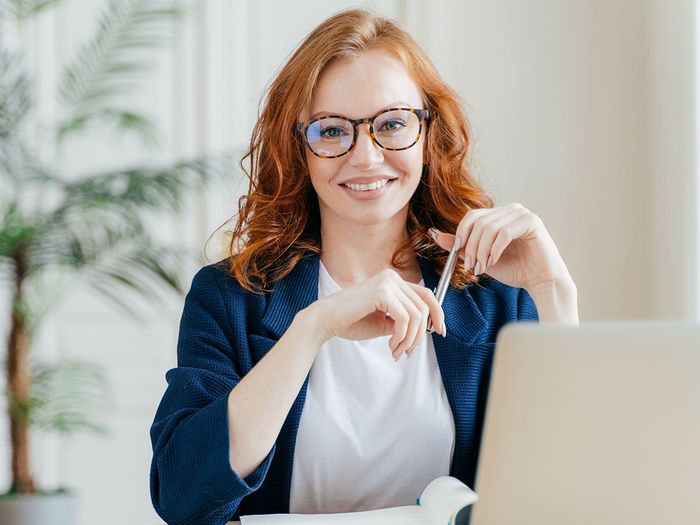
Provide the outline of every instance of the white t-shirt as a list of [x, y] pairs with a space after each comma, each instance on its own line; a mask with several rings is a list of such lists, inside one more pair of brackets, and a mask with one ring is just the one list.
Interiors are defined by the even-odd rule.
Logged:
[[[312, 514], [362, 511], [414, 504], [426, 485], [435, 478], [449, 474], [455, 443], [454, 421], [437, 363], [431, 334], [426, 334], [425, 340], [414, 349], [409, 359], [404, 355], [395, 363], [388, 344], [391, 335], [357, 341], [333, 337], [322, 346], [311, 368], [305, 402], [296, 440], [290, 494], [290, 513]], [[319, 299], [342, 290], [321, 262], [319, 272]]]

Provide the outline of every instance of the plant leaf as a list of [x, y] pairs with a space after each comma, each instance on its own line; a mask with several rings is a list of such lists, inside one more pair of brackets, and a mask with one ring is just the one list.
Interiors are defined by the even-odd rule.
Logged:
[[24, 67], [23, 60], [20, 54], [11, 52], [5, 49], [0, 48], [0, 144], [19, 133], [23, 121], [34, 101], [33, 88]]
[[67, 359], [55, 364], [32, 363], [32, 396], [24, 412], [32, 425], [49, 430], [61, 432], [72, 432], [78, 430], [87, 430], [105, 433], [107, 427], [95, 422], [100, 420], [113, 401], [113, 396], [109, 382], [101, 366], [87, 361], [72, 359]]
[[111, 0], [102, 13], [95, 36], [81, 47], [74, 59], [69, 62], [59, 88], [60, 104], [68, 110], [67, 115], [57, 126], [57, 140], [59, 144], [72, 132], [84, 129], [88, 122], [103, 121], [114, 124], [122, 131], [135, 131], [151, 144], [157, 143], [154, 126], [143, 126], [151, 119], [131, 111], [129, 118], [114, 118], [125, 113], [114, 106], [117, 97], [135, 89], [138, 77], [152, 66], [151, 61], [139, 61], [134, 57], [142, 56], [143, 52], [171, 44], [173, 35], [169, 23], [180, 18], [184, 12], [178, 2], [162, 0]]

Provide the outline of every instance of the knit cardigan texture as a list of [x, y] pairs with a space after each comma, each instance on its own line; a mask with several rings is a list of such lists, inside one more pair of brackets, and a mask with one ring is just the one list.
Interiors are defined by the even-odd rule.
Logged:
[[[262, 463], [244, 479], [230, 465], [228, 395], [236, 385], [265, 355], [287, 330], [295, 315], [318, 299], [319, 255], [311, 252], [304, 256], [289, 274], [275, 283], [271, 292], [259, 295], [246, 291], [227, 271], [226, 260], [204, 266], [195, 274], [186, 297], [180, 322], [177, 346], [177, 366], [165, 372], [167, 387], [157, 409], [150, 432], [153, 453], [150, 472], [151, 500], [156, 511], [167, 524], [223, 524], [242, 515], [288, 513], [295, 443], [308, 385], [307, 376], [287, 416], [275, 443]], [[443, 383], [455, 422], [455, 448], [449, 473], [473, 489], [492, 363], [497, 334], [506, 323], [520, 321], [538, 321], [538, 314], [532, 299], [526, 290], [509, 286], [482, 274], [481, 282], [460, 290], [449, 287], [442, 304], [448, 332], [444, 338], [438, 333], [431, 334]], [[425, 286], [433, 291], [440, 279], [431, 260], [418, 258]], [[410, 461], [406, 471], [396, 475], [410, 475]]]

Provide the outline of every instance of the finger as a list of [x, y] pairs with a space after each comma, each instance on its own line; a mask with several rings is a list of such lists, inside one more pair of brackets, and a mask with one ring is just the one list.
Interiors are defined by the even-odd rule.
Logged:
[[407, 355], [422, 341], [425, 336], [426, 327], [431, 308], [429, 298], [423, 294], [418, 293], [418, 288], [422, 288], [432, 295], [432, 293], [425, 287], [404, 281], [403, 280], [400, 284], [404, 292], [408, 297], [419, 309], [421, 313], [421, 317], [419, 321], [417, 333], [406, 350]]
[[[472, 209], [467, 212], [467, 214], [458, 225], [454, 234], [443, 232], [436, 230], [437, 234], [434, 238], [437, 244], [448, 251], [452, 251], [458, 235], [464, 240], [468, 233], [474, 218], [490, 210], [486, 209]], [[463, 251], [461, 248], [458, 254], [460, 258], [463, 258]]]
[[475, 266], [475, 274], [483, 273], [486, 269], [488, 265], [493, 264], [492, 255], [493, 245], [499, 233], [510, 224], [516, 221], [523, 216], [530, 212], [524, 208], [516, 208], [506, 215], [494, 218], [483, 226], [482, 234], [474, 256], [478, 266], [478, 273]]
[[493, 209], [487, 208], [479, 208], [468, 211], [467, 213], [460, 222], [455, 232], [455, 239], [459, 236], [462, 240], [462, 245], [459, 249], [458, 254], [464, 261], [464, 266], [468, 269], [473, 266], [473, 262], [467, 259], [465, 250], [466, 242], [470, 236], [475, 222], [484, 215], [493, 211]]
[[507, 247], [513, 240], [522, 236], [534, 228], [537, 218], [532, 213], [528, 212], [518, 219], [501, 230], [495, 240], [491, 251], [492, 265], [496, 264]]
[[484, 227], [493, 220], [501, 217], [511, 212], [513, 208], [510, 205], [506, 206], [484, 210], [478, 214], [472, 214], [468, 213], [464, 220], [467, 229], [464, 237], [465, 241], [462, 251], [465, 262], [465, 268], [470, 268], [475, 267], [477, 262], [476, 253], [483, 234]]
[[[394, 284], [396, 292], [396, 296], [408, 313], [409, 318], [399, 346], [395, 348], [392, 353], [394, 359], [398, 359], [402, 352], [410, 348], [419, 333], [423, 315], [421, 307], [410, 299], [404, 290], [401, 284], [404, 280], [400, 278]], [[427, 311], [427, 307], [424, 309]]]
[[419, 317], [420, 312], [414, 303], [406, 296], [401, 287], [401, 283], [405, 282], [397, 272], [391, 271], [386, 282], [387, 286], [386, 290], [389, 296], [386, 301], [392, 303], [397, 313], [394, 324], [394, 334], [389, 341], [389, 345], [392, 349], [392, 354], [395, 360], [406, 347], [407, 341], [410, 342], [413, 338], [409, 336], [412, 329], [418, 323], [415, 319]]
[[[430, 311], [429, 316], [435, 329], [442, 332], [445, 326], [445, 317], [444, 312], [435, 295], [431, 290], [426, 287], [414, 283], [406, 282], [406, 284], [420, 296], [423, 301], [427, 304]], [[427, 322], [425, 327], [427, 330]]]
[[462, 241], [457, 254], [463, 259], [465, 268], [470, 268], [472, 263], [465, 258], [465, 252], [464, 248], [467, 240], [472, 230], [475, 221], [483, 214], [487, 212], [487, 210], [481, 209], [473, 209], [468, 212], [459, 224], [455, 232], [455, 240], [459, 237]]
[[399, 343], [403, 341], [410, 319], [410, 315], [404, 303], [394, 290], [392, 284], [392, 289], [389, 289], [388, 296], [383, 299], [387, 306], [386, 313], [394, 320], [393, 333], [388, 342], [393, 355], [399, 348], [395, 348]]

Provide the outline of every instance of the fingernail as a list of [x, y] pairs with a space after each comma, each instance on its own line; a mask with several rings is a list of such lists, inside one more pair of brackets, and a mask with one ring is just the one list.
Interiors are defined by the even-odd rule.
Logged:
[[481, 266], [480, 261], [477, 261], [474, 269], [474, 273], [475, 275], [479, 275], [481, 272]]
[[489, 255], [488, 260], [486, 266], [489, 267], [491, 266], [492, 262], [492, 257], [493, 256]]
[[438, 230], [437, 230], [433, 228], [429, 228], [429, 230], [428, 231], [432, 238], [437, 242]]
[[472, 265], [471, 264], [471, 256], [468, 254], [467, 253], [466, 260], [466, 267], [467, 269], [471, 269]]

